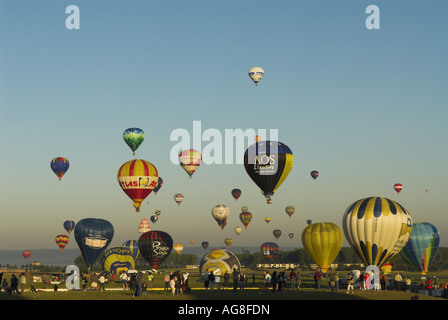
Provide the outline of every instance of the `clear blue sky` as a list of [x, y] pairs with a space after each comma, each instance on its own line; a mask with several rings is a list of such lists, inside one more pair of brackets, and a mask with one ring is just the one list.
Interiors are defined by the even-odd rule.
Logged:
[[[67, 218], [76, 221], [90, 217], [107, 219], [114, 225], [115, 235], [111, 245], [121, 245], [125, 240], [138, 239], [137, 227], [142, 217], [149, 218], [158, 209], [163, 212], [152, 229], [169, 232], [175, 241], [189, 246], [189, 240], [209, 241], [211, 247], [223, 247], [226, 236], [234, 239], [233, 246], [257, 246], [266, 241], [275, 241], [272, 230], [281, 229], [284, 233], [277, 242], [281, 247], [302, 247], [300, 235], [308, 219], [318, 222], [333, 222], [341, 227], [342, 215], [351, 202], [370, 196], [382, 196], [396, 201], [409, 210], [415, 222], [432, 222], [440, 231], [442, 246], [448, 246], [448, 119], [447, 115], [448, 59], [447, 1], [93, 1], [84, 1], [1, 1], [0, 8], [0, 98], [1, 154], [0, 249], [57, 248], [53, 238], [64, 231], [62, 224]], [[202, 165], [190, 180], [180, 166], [171, 163], [169, 155], [176, 142], [170, 140], [171, 132], [180, 127], [192, 132], [193, 121], [201, 121], [202, 130], [214, 128], [224, 135], [224, 129], [278, 129], [279, 139], [289, 146], [294, 154], [294, 167], [269, 206], [241, 164]], [[121, 164], [135, 157], [153, 162], [165, 182], [159, 193], [148, 197], [139, 213], [135, 213], [132, 203], [118, 185], [116, 175]], [[134, 156], [122, 138], [123, 130], [137, 126], [145, 131], [147, 137]], [[231, 208], [227, 226], [222, 231], [211, 216], [212, 206], [223, 203]], [[380, 6], [380, 30], [367, 30], [365, 8], [371, 4]], [[50, 160], [57, 156], [69, 158], [70, 168], [60, 182], [50, 168]], [[65, 8], [72, 3], [80, 8], [80, 30], [67, 30]], [[242, 225], [238, 217], [242, 206], [247, 206], [254, 216], [247, 229], [237, 236], [233, 228]], [[246, 73], [253, 65], [264, 68], [265, 76], [256, 88]], [[237, 203], [230, 194], [232, 188], [240, 188], [243, 193]], [[179, 206], [172, 200], [175, 193], [185, 194], [184, 202]], [[287, 205], [295, 205], [296, 211], [291, 218], [284, 212]], [[398, 181], [405, 186], [399, 195], [392, 187]], [[309, 174], [315, 168], [321, 175], [314, 181]], [[68, 248], [77, 248], [72, 236]], [[273, 220], [268, 224], [263, 220], [267, 215]], [[292, 240], [287, 236], [291, 231], [296, 235]]]

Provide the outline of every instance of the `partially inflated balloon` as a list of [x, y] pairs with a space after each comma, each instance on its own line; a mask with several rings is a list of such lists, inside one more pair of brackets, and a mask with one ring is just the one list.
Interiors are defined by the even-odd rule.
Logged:
[[127, 240], [129, 241], [125, 241], [122, 246], [123, 247], [129, 250], [135, 260], [137, 260], [139, 256], [138, 241], [136, 240]]
[[119, 168], [117, 176], [118, 182], [123, 191], [132, 199], [134, 207], [136, 208], [136, 212], [139, 212], [142, 201], [152, 192], [158, 181], [158, 172], [156, 167], [151, 162], [139, 159], [137, 160], [132, 160], [125, 163]]
[[104, 251], [112, 240], [114, 233], [113, 225], [107, 220], [95, 218], [86, 218], [78, 222], [75, 227], [74, 232], [75, 238], [89, 271], [97, 259]]
[[69, 235], [72, 230], [73, 230], [75, 226], [75, 222], [71, 220], [66, 220], [63, 224], [64, 229], [68, 232]]
[[133, 152], [133, 155], [135, 155], [135, 152], [139, 146], [140, 146], [143, 141], [145, 137], [144, 131], [142, 129], [138, 128], [129, 128], [124, 131], [123, 135], [123, 139]]
[[202, 157], [199, 151], [193, 149], [189, 149], [181, 152], [180, 151], [179, 157], [179, 161], [183, 169], [188, 173], [190, 179], [192, 176], [196, 170], [197, 170], [200, 165], [202, 161]]
[[108, 273], [115, 274], [119, 274], [122, 272], [126, 272], [135, 268], [135, 259], [132, 251], [125, 247], [112, 247], [104, 252], [102, 259], [102, 263], [104, 271]]
[[403, 250], [401, 250], [401, 255], [410, 263], [420, 270], [423, 275], [427, 274], [433, 262], [439, 247], [440, 239], [439, 231], [433, 224], [426, 222], [418, 222], [414, 223], [411, 235]]
[[348, 207], [343, 216], [342, 223], [344, 233], [348, 242], [367, 266], [374, 265], [380, 268], [385, 263], [399, 253], [408, 241], [412, 231], [413, 225], [412, 219], [408, 211], [398, 203], [388, 199], [380, 197], [370, 197], [356, 201]]
[[140, 252], [145, 259], [151, 266], [153, 269], [157, 269], [162, 262], [164, 261], [171, 251], [173, 247], [173, 240], [171, 236], [167, 233], [162, 231], [150, 231], [141, 235], [139, 239], [138, 244]]
[[51, 168], [58, 178], [61, 180], [62, 176], [66, 173], [69, 168], [69, 162], [66, 158], [62, 157], [55, 157], [57, 158], [53, 158], [50, 164]]
[[267, 243], [263, 243], [260, 248], [262, 253], [266, 260], [271, 260], [277, 257], [279, 251], [279, 247], [276, 243], [270, 242], [265, 242]]
[[302, 243], [306, 252], [321, 269], [325, 274], [338, 254], [342, 246], [343, 238], [342, 230], [334, 223], [324, 222], [322, 223], [309, 224], [303, 231], [301, 237]]
[[289, 147], [280, 142], [274, 141], [263, 141], [253, 144], [245, 151], [244, 160], [244, 164], [246, 172], [254, 182], [261, 190], [264, 195], [267, 199], [268, 204], [272, 202], [271, 198], [276, 190], [284, 181], [290, 172], [293, 165], [293, 154]]
[[64, 234], [61, 234], [56, 236], [55, 241], [58, 246], [61, 250], [61, 252], [62, 252], [64, 248], [65, 248], [69, 241], [69, 237], [68, 236]]
[[229, 215], [230, 211], [228, 207], [224, 205], [215, 205], [217, 206], [213, 207], [211, 212], [213, 217], [221, 228], [223, 229], [226, 224], [226, 221]]
[[249, 76], [255, 84], [257, 87], [258, 82], [263, 78], [264, 74], [264, 70], [260, 67], [253, 67], [249, 69], [248, 74]]

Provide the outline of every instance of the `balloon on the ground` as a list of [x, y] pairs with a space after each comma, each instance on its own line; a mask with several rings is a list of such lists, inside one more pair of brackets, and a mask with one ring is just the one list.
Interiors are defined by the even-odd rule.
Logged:
[[217, 205], [213, 207], [211, 211], [213, 217], [221, 228], [223, 229], [225, 227], [226, 223], [226, 221], [230, 213], [230, 212], [229, 208], [225, 205]]
[[192, 176], [196, 170], [197, 170], [200, 165], [202, 161], [202, 157], [199, 151], [192, 149], [187, 149], [189, 150], [184, 150], [179, 153], [179, 161], [182, 167], [187, 173], [190, 179]]
[[302, 243], [305, 250], [310, 257], [321, 269], [325, 274], [337, 256], [341, 248], [343, 240], [343, 236], [342, 231], [336, 224], [328, 222], [323, 222], [321, 223], [316, 223], [308, 225], [303, 231], [301, 237]]
[[61, 180], [62, 176], [66, 173], [69, 168], [69, 162], [66, 158], [62, 157], [57, 157], [52, 159], [50, 164], [51, 168], [57, 177]]
[[141, 235], [138, 241], [138, 244], [140, 252], [146, 261], [150, 264], [153, 269], [157, 269], [170, 253], [173, 247], [173, 240], [171, 236], [167, 233], [163, 231], [150, 231]]
[[125, 163], [119, 168], [117, 175], [117, 179], [120, 186], [125, 193], [133, 202], [134, 207], [136, 208], [136, 212], [140, 212], [141, 203], [153, 190], [157, 184], [158, 178], [158, 172], [156, 167], [151, 163], [144, 160], [138, 159], [136, 160], [132, 160]]
[[67, 234], [70, 234], [72, 230], [73, 230], [75, 226], [75, 222], [71, 220], [66, 220], [63, 224], [64, 229], [69, 233]]
[[69, 241], [69, 237], [68, 236], [64, 234], [61, 234], [56, 236], [55, 241], [60, 249], [62, 253], [64, 249], [65, 248]]
[[135, 151], [136, 151], [143, 141], [145, 137], [144, 131], [142, 129], [138, 128], [127, 128], [123, 133], [123, 138], [125, 142], [133, 152], [133, 155], [135, 155]]
[[248, 74], [249, 76], [255, 84], [257, 87], [258, 82], [263, 78], [264, 74], [264, 70], [260, 67], [253, 67], [249, 69]]
[[112, 240], [114, 233], [114, 227], [109, 221], [97, 218], [86, 218], [79, 221], [76, 225], [74, 231], [75, 239], [80, 249], [85, 262], [89, 270], [98, 258], [106, 249]]
[[232, 278], [232, 273], [234, 269], [239, 272], [241, 269], [241, 265], [239, 260], [235, 254], [228, 250], [224, 249], [213, 249], [205, 254], [201, 260], [199, 267], [199, 269], [201, 276], [207, 270], [214, 273], [216, 277], [217, 276], [223, 277], [227, 271], [230, 275]]
[[140, 253], [138, 247], [138, 241], [136, 240], [126, 240], [122, 245], [122, 246], [130, 251], [135, 261], [136, 260], [137, 260], [139, 256]]
[[394, 201], [380, 197], [368, 197], [357, 201], [351, 204], [344, 213], [342, 221], [342, 225], [345, 237], [348, 242], [362, 260], [366, 266], [375, 265], [380, 268], [383, 264], [387, 262], [401, 251], [408, 241], [413, 228], [413, 221], [408, 211], [401, 205]]
[[253, 181], [260, 189], [263, 194], [266, 198], [268, 204], [272, 202], [271, 198], [282, 183], [284, 182], [291, 170], [293, 165], [293, 156], [292, 152], [288, 146], [280, 142], [274, 141], [262, 141], [253, 144], [245, 151], [244, 160], [244, 164], [246, 172]]
[[401, 255], [410, 263], [418, 269], [423, 275], [427, 274], [433, 262], [438, 250], [440, 241], [440, 235], [438, 230], [435, 225], [427, 222], [417, 222], [413, 224], [412, 232], [409, 240], [401, 251]]
[[272, 242], [266, 242], [262, 244], [260, 248], [261, 252], [267, 261], [274, 259], [275, 258], [276, 258], [279, 252], [279, 247], [276, 243]]
[[126, 271], [135, 269], [135, 259], [132, 251], [125, 247], [120, 247], [116, 246], [118, 247], [113, 247], [105, 251], [101, 260], [103, 266], [103, 270], [108, 273], [115, 274], [119, 274]]

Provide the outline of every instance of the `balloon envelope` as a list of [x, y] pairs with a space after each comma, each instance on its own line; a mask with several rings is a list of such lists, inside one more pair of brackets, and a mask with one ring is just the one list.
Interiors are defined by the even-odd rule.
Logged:
[[178, 193], [174, 195], [174, 199], [177, 204], [180, 205], [181, 202], [183, 201], [184, 197], [182, 194]]
[[427, 274], [432, 263], [433, 262], [439, 247], [440, 239], [440, 235], [438, 229], [433, 224], [426, 222], [418, 222], [413, 225], [412, 232], [408, 242], [400, 253], [406, 260], [420, 270], [423, 275]]
[[260, 248], [261, 252], [267, 261], [275, 258], [276, 257], [277, 257], [279, 251], [279, 247], [276, 243], [272, 242], [266, 242], [262, 244]]
[[30, 257], [31, 253], [31, 251], [29, 250], [25, 250], [22, 252], [22, 256], [26, 259], [28, 259]]
[[139, 256], [138, 241], [136, 240], [128, 240], [124, 242], [122, 246], [123, 247], [129, 250], [130, 253], [133, 257], [136, 261]]
[[131, 270], [135, 268], [135, 260], [133, 252], [129, 248], [123, 247], [112, 247], [104, 252], [102, 259], [102, 263], [104, 271], [113, 274], [119, 274], [122, 272], [126, 272], [127, 270]]
[[355, 202], [348, 207], [343, 216], [342, 223], [344, 234], [348, 242], [367, 266], [375, 265], [380, 268], [385, 263], [399, 253], [408, 241], [412, 231], [413, 225], [412, 219], [408, 211], [398, 203], [386, 198], [378, 197], [368, 197]]
[[66, 173], [69, 168], [69, 162], [66, 158], [62, 157], [57, 157], [52, 159], [50, 164], [51, 168], [58, 178], [61, 180], [62, 176]]
[[201, 243], [201, 245], [204, 250], [206, 250], [208, 248], [209, 244], [209, 242], [205, 241]]
[[238, 200], [238, 199], [241, 195], [241, 190], [239, 189], [233, 189], [231, 192], [232, 196], [236, 199], [234, 200]]
[[284, 182], [291, 170], [293, 165], [293, 154], [289, 147], [280, 142], [274, 141], [262, 141], [253, 144], [245, 151], [244, 160], [244, 164], [246, 172], [257, 186], [259, 187], [266, 198], [268, 203], [271, 203], [271, 198], [279, 186]]
[[398, 193], [400, 193], [401, 189], [402, 191], [403, 185], [399, 183], [398, 184], [397, 182], [394, 186], [395, 191]]
[[70, 232], [74, 229], [75, 225], [75, 222], [71, 220], [66, 220], [63, 224], [64, 229], [70, 234]]
[[179, 254], [183, 251], [183, 245], [181, 243], [177, 243], [173, 245], [173, 248], [176, 253]]
[[226, 238], [224, 241], [228, 249], [232, 244], [233, 242], [233, 239], [229, 238]]
[[217, 205], [213, 207], [211, 212], [213, 217], [221, 228], [223, 229], [226, 224], [226, 221], [228, 217], [230, 212], [229, 208], [225, 205]]
[[202, 161], [202, 157], [199, 151], [193, 149], [189, 149], [183, 151], [179, 153], [179, 161], [183, 169], [186, 171], [190, 178], [192, 178], [192, 176], [196, 170], [197, 170], [200, 165]]
[[140, 146], [143, 141], [145, 137], [144, 131], [142, 129], [138, 128], [129, 128], [124, 131], [123, 135], [123, 139], [133, 152], [133, 155], [135, 155], [135, 152], [139, 146]]
[[301, 237], [302, 243], [306, 252], [321, 269], [325, 274], [338, 254], [341, 248], [343, 240], [343, 236], [342, 231], [336, 224], [328, 222], [309, 224], [303, 231]]
[[79, 221], [76, 225], [74, 231], [75, 239], [81, 251], [82, 255], [89, 270], [93, 265], [97, 259], [105, 250], [112, 240], [114, 233], [113, 225], [107, 220], [95, 218], [87, 218]]
[[248, 74], [249, 76], [255, 84], [257, 87], [258, 82], [263, 78], [264, 74], [264, 70], [260, 67], [253, 67], [249, 69]]
[[287, 206], [285, 209], [285, 210], [289, 217], [290, 217], [294, 214], [295, 210], [295, 207], [293, 206]]
[[117, 175], [117, 179], [120, 186], [123, 190], [133, 202], [134, 207], [136, 208], [136, 212], [140, 211], [141, 202], [152, 192], [158, 181], [158, 172], [155, 166], [151, 163], [144, 160], [139, 159], [135, 160], [132, 160], [125, 163], [119, 168]]
[[146, 261], [150, 264], [153, 269], [157, 269], [170, 253], [173, 247], [173, 240], [171, 236], [167, 233], [162, 231], [150, 231], [141, 235], [138, 241], [138, 244], [140, 252]]
[[64, 234], [61, 234], [56, 236], [55, 241], [58, 246], [61, 250], [61, 252], [62, 252], [64, 248], [65, 248], [69, 241], [69, 237], [68, 236]]
[[157, 185], [153, 190], [156, 195], [157, 193], [161, 188], [163, 184], [163, 179], [160, 177], [158, 177], [158, 181]]
[[252, 213], [251, 213], [247, 211], [243, 211], [245, 212], [241, 212], [239, 216], [241, 222], [242, 222], [246, 229], [252, 218]]
[[310, 174], [313, 179], [316, 179], [318, 177], [319, 173], [318, 171], [314, 170], [310, 172]]
[[282, 231], [278, 229], [274, 229], [276, 230], [273, 230], [273, 234], [278, 241], [279, 236], [280, 237], [282, 233]]

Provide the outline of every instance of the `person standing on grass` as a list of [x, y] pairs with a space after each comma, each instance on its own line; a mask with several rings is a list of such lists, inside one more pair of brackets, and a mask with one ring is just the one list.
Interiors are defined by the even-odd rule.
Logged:
[[236, 292], [237, 290], [238, 284], [239, 274], [236, 268], [233, 268], [233, 273], [232, 271], [233, 279], [233, 291]]
[[13, 292], [17, 292], [19, 294], [21, 293], [18, 291], [18, 287], [19, 281], [15, 274], [12, 274], [10, 282], [10, 288], [9, 295], [12, 295]]
[[394, 279], [395, 285], [395, 290], [397, 291], [401, 291], [401, 283], [403, 279], [402, 278], [401, 274], [398, 271], [397, 274]]
[[120, 275], [121, 283], [122, 281], [123, 290], [126, 290], [127, 289], [128, 279], [126, 272], [122, 271], [122, 273]]
[[25, 289], [26, 283], [26, 274], [23, 272], [19, 275], [21, 287], [21, 293], [23, 293]]
[[315, 285], [314, 289], [320, 289], [320, 287], [321, 273], [319, 269], [317, 269], [314, 275]]
[[154, 277], [152, 273], [148, 273], [148, 281], [147, 288], [152, 289], [153, 289], [153, 279]]
[[170, 276], [167, 272], [164, 277], [164, 281], [165, 285], [164, 290], [165, 290], [169, 291], [170, 289]]
[[271, 278], [273, 289], [272, 287], [272, 292], [275, 293], [276, 291], [277, 283], [278, 279], [277, 277], [277, 273], [278, 272], [274, 271]]
[[294, 289], [296, 286], [296, 279], [297, 275], [293, 269], [292, 269], [290, 273], [289, 272], [289, 276], [291, 283], [291, 289]]
[[297, 285], [297, 291], [301, 290], [300, 289], [301, 282], [300, 269], [297, 273], [296, 279]]
[[353, 282], [354, 284], [353, 273], [351, 272], [350, 271], [347, 277], [347, 293], [350, 293], [351, 290], [351, 293], [354, 293]]
[[137, 275], [135, 279], [135, 287], [134, 296], [139, 296], [141, 295], [141, 291], [143, 282], [143, 276], [141, 270]]
[[103, 273], [101, 273], [99, 279], [99, 290], [101, 291], [105, 291], [105, 285], [106, 279]]

